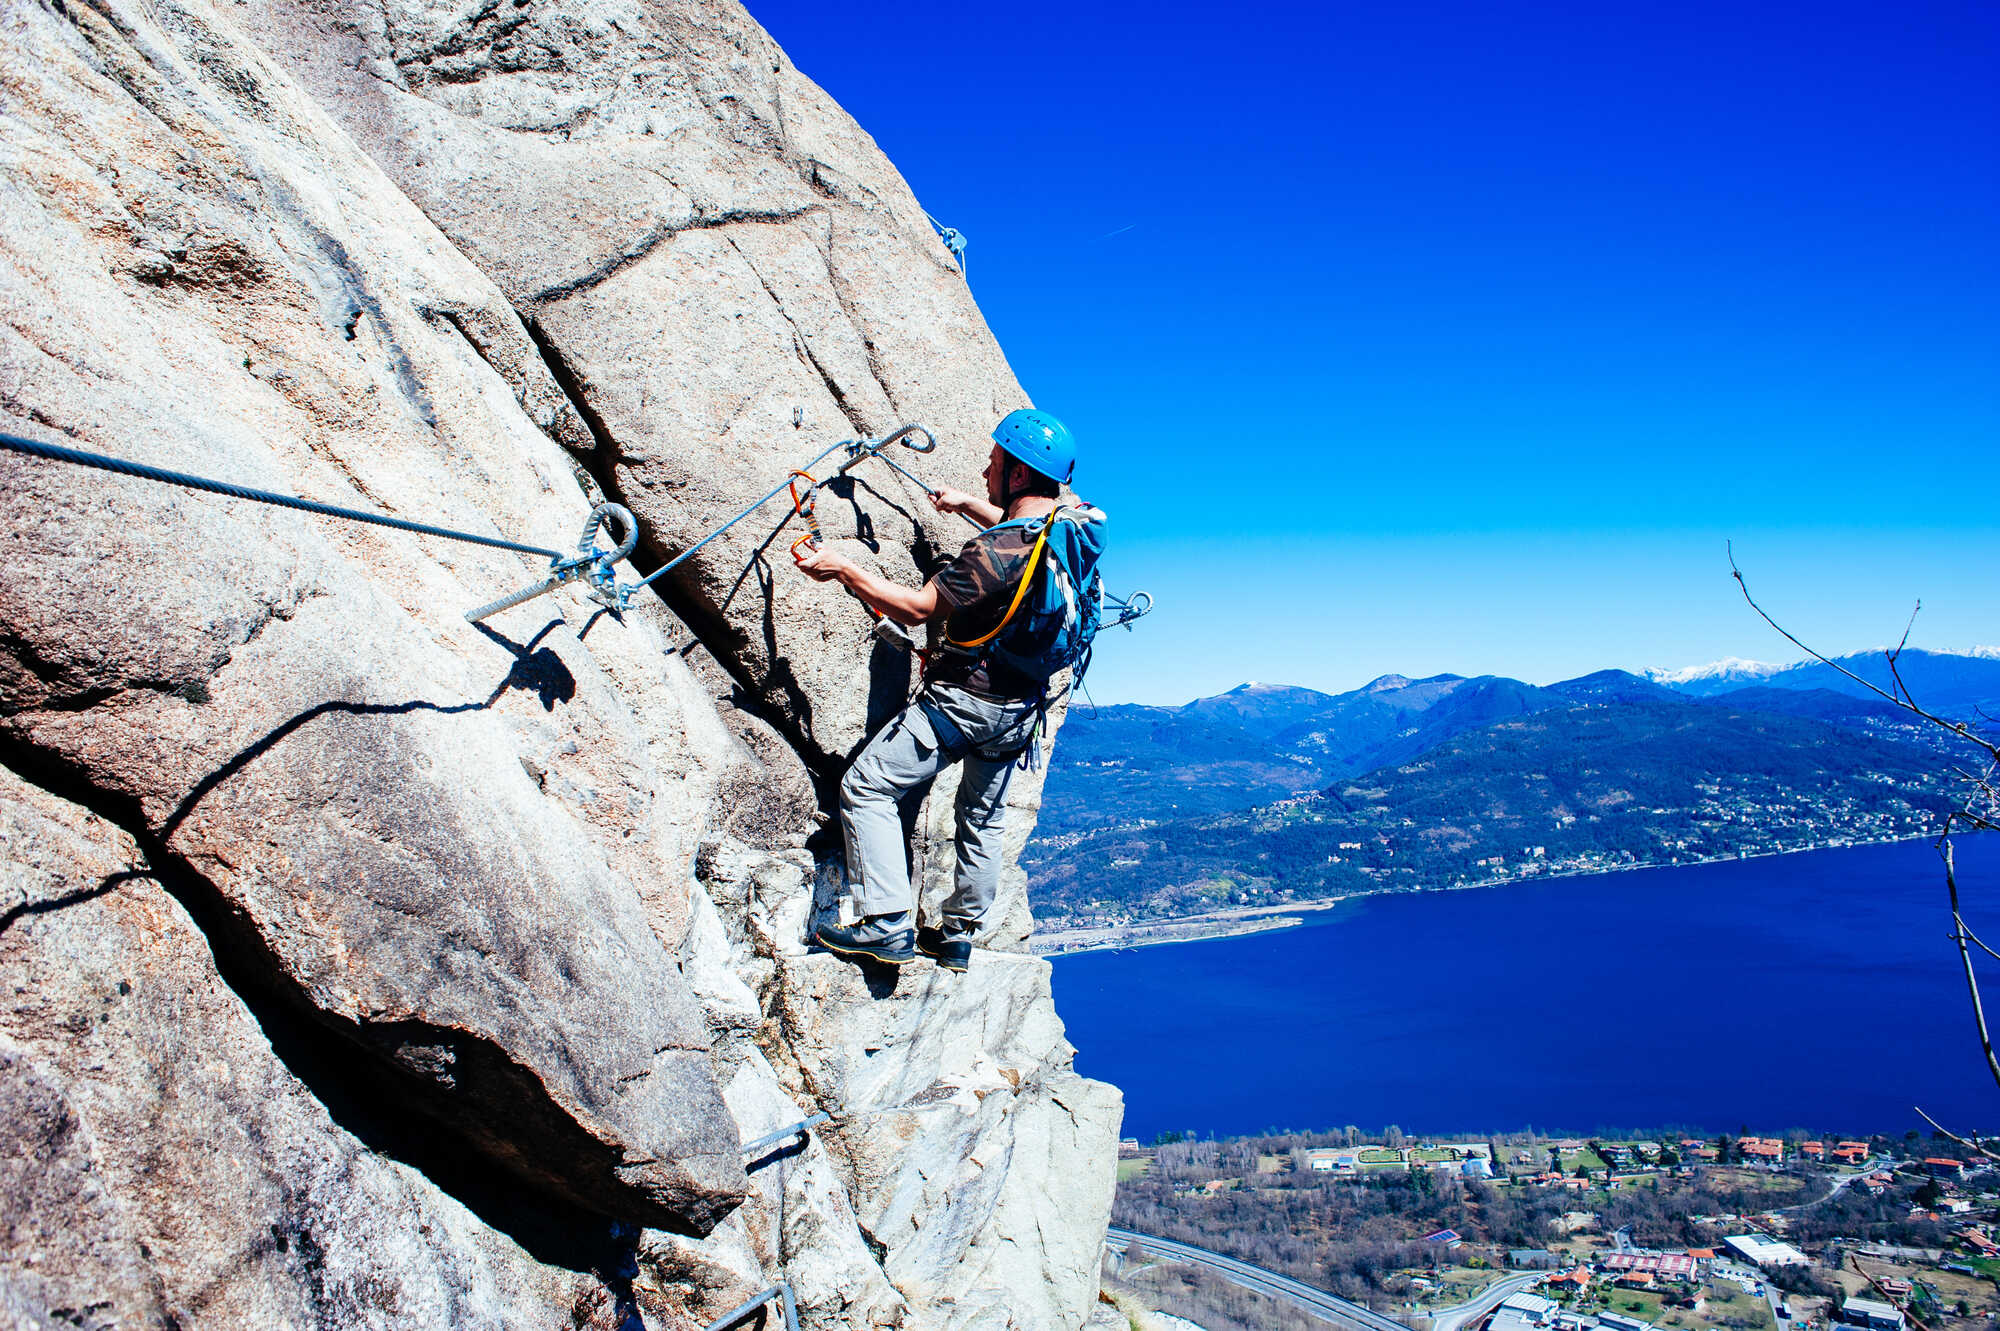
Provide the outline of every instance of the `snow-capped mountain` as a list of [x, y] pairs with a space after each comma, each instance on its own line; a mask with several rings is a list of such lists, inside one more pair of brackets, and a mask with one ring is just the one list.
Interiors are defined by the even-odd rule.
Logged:
[[[2000, 651], [1980, 646], [1968, 652], [1946, 652], [1907, 648], [1898, 659], [1902, 681], [1922, 705], [1956, 719], [1970, 719], [1980, 712], [1993, 716], [2000, 705]], [[1733, 658], [1707, 665], [1678, 670], [1650, 670], [1646, 676], [1654, 682], [1690, 697], [1709, 698], [1747, 688], [1798, 690], [1824, 689], [1854, 697], [1872, 697], [1870, 690], [1816, 660], [1781, 666]], [[1838, 665], [1891, 693], [1897, 688], [1886, 663], [1886, 650], [1879, 648], [1834, 658]]]
[[1690, 693], [1707, 694], [1758, 683], [1792, 667], [1786, 664], [1770, 663], [1730, 657], [1708, 664], [1674, 669], [1653, 668], [1643, 671], [1644, 677], [1658, 684]]

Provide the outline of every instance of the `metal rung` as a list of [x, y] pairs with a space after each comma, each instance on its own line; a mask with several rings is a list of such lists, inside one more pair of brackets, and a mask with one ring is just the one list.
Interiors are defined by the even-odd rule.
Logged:
[[789, 1283], [781, 1281], [709, 1325], [704, 1331], [721, 1331], [740, 1323], [775, 1299], [782, 1299], [782, 1309], [786, 1331], [798, 1331], [795, 1297]]
[[741, 1150], [744, 1155], [754, 1158], [766, 1149], [790, 1138], [807, 1133], [812, 1127], [831, 1121], [831, 1116], [823, 1110], [806, 1119], [741, 1145]]

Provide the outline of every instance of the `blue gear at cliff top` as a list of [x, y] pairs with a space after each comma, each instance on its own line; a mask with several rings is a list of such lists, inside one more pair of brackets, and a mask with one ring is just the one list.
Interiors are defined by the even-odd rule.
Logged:
[[1066, 426], [1052, 414], [1034, 409], [1019, 409], [1003, 417], [993, 432], [992, 439], [1007, 453], [1039, 473], [1066, 484], [1072, 479], [1077, 451], [1074, 437]]

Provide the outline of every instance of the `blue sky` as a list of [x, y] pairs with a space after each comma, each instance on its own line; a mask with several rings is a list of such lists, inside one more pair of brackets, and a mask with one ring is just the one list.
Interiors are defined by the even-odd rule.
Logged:
[[1113, 517], [1112, 586], [1154, 591], [1160, 610], [1134, 633], [1104, 640], [1091, 676], [1098, 701], [1181, 702], [1252, 678], [1340, 690], [1383, 673], [1502, 673], [1542, 683], [1595, 669], [1795, 656], [1744, 608], [1728, 576], [1723, 543], [1732, 538], [1761, 598], [1807, 640], [1841, 651], [1892, 640], [1921, 596], [1915, 644], [1949, 650], [2000, 642], [2000, 134], [2000, 11], [1968, 5], [1374, 5], [816, 4], [751, 0], [751, 13], [879, 142], [933, 214], [968, 234], [971, 287], [1031, 397], [1073, 424], [1086, 451], [1078, 486]]

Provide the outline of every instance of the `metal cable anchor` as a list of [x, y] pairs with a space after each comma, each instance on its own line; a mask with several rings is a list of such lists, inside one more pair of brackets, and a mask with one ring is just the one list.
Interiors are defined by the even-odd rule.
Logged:
[[1123, 599], [1107, 594], [1104, 598], [1106, 604], [1113, 606], [1121, 612], [1103, 628], [1129, 627], [1132, 622], [1147, 615], [1153, 609], [1154, 601], [1150, 593], [1138, 589]]
[[[894, 467], [894, 460], [882, 455], [892, 444], [901, 443], [916, 453], [927, 454], [936, 450], [937, 442], [934, 435], [922, 424], [911, 423], [902, 426], [879, 440], [863, 440], [849, 441], [844, 446], [849, 457], [837, 470], [836, 475], [843, 475], [863, 460], [879, 456]], [[913, 436], [922, 435], [923, 444], [915, 442]]]
[[[587, 597], [617, 614], [629, 608], [636, 585], [619, 586], [616, 581], [615, 564], [629, 556], [638, 541], [638, 522], [628, 508], [608, 502], [595, 506], [581, 531], [577, 555], [552, 559], [548, 574], [538, 583], [466, 612], [466, 621], [475, 623], [572, 582], [584, 582]], [[616, 548], [606, 551], [595, 548], [596, 533], [613, 519], [623, 528]]]

